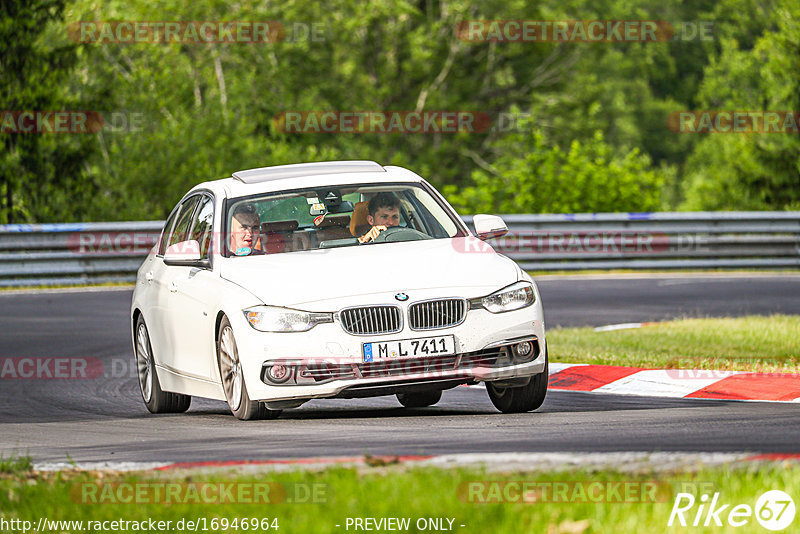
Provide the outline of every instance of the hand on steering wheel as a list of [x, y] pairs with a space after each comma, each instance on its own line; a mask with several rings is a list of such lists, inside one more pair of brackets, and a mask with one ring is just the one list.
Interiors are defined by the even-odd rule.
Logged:
[[358, 239], [359, 243], [363, 244], [369, 242], [373, 240], [383, 231], [387, 229], [387, 226], [374, 226], [364, 235]]

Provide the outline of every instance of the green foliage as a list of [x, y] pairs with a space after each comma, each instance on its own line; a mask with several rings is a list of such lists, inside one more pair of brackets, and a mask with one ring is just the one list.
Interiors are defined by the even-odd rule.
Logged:
[[[736, 133], [730, 134], [707, 134], [687, 161], [684, 209], [718, 210], [726, 209], [766, 210], [771, 209], [800, 209], [800, 136], [796, 133]], [[796, 115], [800, 110], [800, 5], [791, 0], [780, 0], [770, 15], [770, 24], [760, 37], [744, 40], [726, 39], [721, 42], [721, 54], [707, 66], [700, 97], [707, 109], [791, 111]]]
[[[573, 458], [546, 461], [519, 459], [511, 467], [495, 462], [479, 467], [471, 466], [447, 469], [427, 465], [399, 464], [390, 458], [365, 457], [364, 466], [343, 468], [276, 470], [242, 475], [231, 469], [210, 474], [192, 472], [116, 474], [105, 472], [74, 472], [38, 473], [33, 476], [0, 478], [0, 504], [6, 523], [29, 521], [35, 527], [42, 517], [53, 526], [47, 532], [99, 531], [102, 525], [118, 525], [122, 520], [128, 531], [147, 530], [148, 521], [171, 521], [168, 531], [214, 530], [331, 534], [367, 529], [353, 526], [353, 521], [366, 519], [407, 521], [409, 525], [393, 529], [408, 532], [464, 531], [515, 534], [522, 532], [573, 533], [657, 533], [693, 529], [679, 526], [667, 529], [678, 493], [694, 494], [698, 502], [683, 516], [690, 525], [694, 517], [709, 517], [699, 508], [700, 494], [719, 491], [718, 516], [724, 526], [711, 529], [726, 534], [743, 531], [727, 522], [732, 506], [743, 502], [752, 507], [766, 491], [779, 489], [795, 496], [800, 488], [800, 470], [794, 461], [749, 461], [704, 468], [701, 456], [642, 457], [633, 453], [621, 468], [605, 467], [606, 462], [589, 454], [575, 466]], [[244, 518], [266, 519], [271, 529], [254, 528], [248, 519], [245, 529], [231, 526], [236, 517], [238, 526]], [[755, 516], [733, 514], [731, 519], [747, 521], [745, 532], [761, 531]], [[268, 498], [258, 496], [256, 484], [269, 484]], [[547, 413], [529, 415], [530, 420], [546, 419]], [[439, 520], [439, 526], [424, 525], [426, 519]], [[164, 495], [163, 486], [177, 490]], [[387, 531], [368, 522], [365, 527]], [[231, 497], [222, 488], [234, 488]]]
[[[656, 5], [644, 0], [488, 1], [333, 0], [326, 3], [292, 0], [280, 3], [200, 1], [88, 0], [18, 0], [2, 3], [0, 19], [0, 110], [92, 110], [123, 115], [127, 128], [107, 124], [99, 133], [87, 135], [0, 134], [5, 149], [0, 156], [0, 196], [11, 199], [0, 220], [31, 221], [162, 219], [190, 186], [245, 168], [330, 159], [366, 159], [410, 167], [453, 196], [456, 204], [470, 210], [562, 212], [674, 209], [768, 209], [798, 206], [798, 137], [675, 134], [666, 127], [669, 113], [690, 109], [798, 109], [798, 8], [789, 0], [670, 1]], [[712, 39], [633, 43], [473, 42], [460, 40], [454, 28], [464, 20], [666, 20], [678, 28], [682, 21], [713, 23]], [[362, 134], [282, 133], [273, 119], [284, 111], [418, 110], [478, 111], [492, 116], [494, 128], [482, 133]], [[77, 43], [69, 41], [67, 27], [76, 21], [280, 21], [290, 33], [279, 43]], [[514, 116], [521, 128], [498, 128], [501, 115]], [[322, 39], [309, 39], [312, 23]]]
[[[57, 0], [10, 0], [0, 3], [0, 110], [14, 112], [92, 109], [93, 104], [83, 91], [71, 92], [68, 87], [69, 75], [76, 65], [77, 57], [74, 46], [57, 39], [43, 38], [49, 25], [62, 20], [65, 2]], [[5, 209], [0, 217], [0, 222], [35, 220], [81, 219], [80, 200], [91, 193], [93, 184], [83, 176], [83, 168], [92, 151], [91, 138], [73, 135], [0, 133], [4, 149], [0, 154], [0, 191]]]
[[459, 190], [452, 186], [445, 187], [445, 193], [454, 207], [466, 213], [557, 213], [631, 211], [651, 211], [661, 206], [661, 192], [664, 182], [663, 175], [650, 167], [649, 158], [633, 148], [624, 156], [616, 156], [599, 131], [588, 141], [573, 141], [566, 151], [556, 146], [547, 146], [542, 133], [534, 132], [529, 135], [519, 136], [506, 144], [506, 152], [488, 170], [476, 170], [472, 176], [474, 184]]

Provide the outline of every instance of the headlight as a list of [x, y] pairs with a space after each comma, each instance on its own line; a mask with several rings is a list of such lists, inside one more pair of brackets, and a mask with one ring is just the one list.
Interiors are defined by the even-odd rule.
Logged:
[[529, 282], [521, 281], [514, 284], [485, 297], [470, 300], [470, 306], [473, 308], [483, 308], [492, 313], [499, 313], [511, 311], [527, 307], [534, 303], [535, 297], [532, 286]]
[[269, 332], [300, 332], [309, 330], [318, 324], [333, 322], [332, 313], [309, 312], [285, 308], [269, 306], [257, 306], [243, 311], [245, 317], [252, 327], [260, 331]]

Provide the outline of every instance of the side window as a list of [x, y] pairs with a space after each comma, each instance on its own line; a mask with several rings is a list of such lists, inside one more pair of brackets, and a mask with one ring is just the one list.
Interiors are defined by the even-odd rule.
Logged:
[[182, 205], [174, 228], [167, 243], [167, 247], [180, 242], [184, 241], [188, 239], [190, 225], [192, 221], [192, 216], [200, 199], [200, 195], [194, 195], [185, 201]]
[[180, 213], [180, 209], [176, 207], [171, 214], [167, 220], [159, 240], [157, 255], [162, 256], [164, 255], [172, 228], [179, 213]]
[[201, 259], [208, 259], [209, 252], [212, 239], [213, 217], [213, 202], [211, 197], [207, 196], [203, 196], [197, 211], [198, 214], [193, 223], [189, 239], [196, 240], [200, 245]]

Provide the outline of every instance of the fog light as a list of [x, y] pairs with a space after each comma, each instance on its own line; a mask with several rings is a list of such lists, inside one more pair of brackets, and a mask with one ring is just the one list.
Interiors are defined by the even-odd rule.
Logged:
[[267, 379], [271, 382], [279, 384], [288, 381], [291, 377], [291, 369], [289, 366], [282, 364], [275, 364], [267, 368], [266, 375]]
[[526, 342], [519, 343], [514, 346], [514, 351], [516, 355], [520, 358], [526, 358], [530, 355], [532, 351], [532, 347], [531, 343], [526, 341]]

